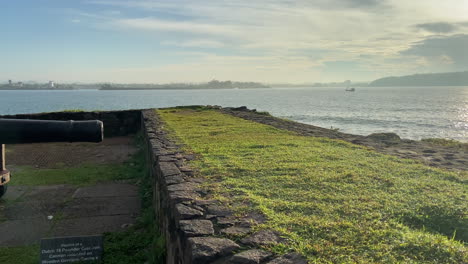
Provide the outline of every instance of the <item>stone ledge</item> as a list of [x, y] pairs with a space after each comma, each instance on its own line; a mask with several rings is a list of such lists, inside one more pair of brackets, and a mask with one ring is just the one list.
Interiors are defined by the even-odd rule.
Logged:
[[[253, 225], [262, 223], [266, 220], [263, 215], [251, 213], [243, 217], [235, 216], [232, 211], [221, 205], [218, 201], [206, 199], [209, 190], [200, 189], [200, 184], [204, 182], [204, 178], [194, 178], [195, 173], [185, 162], [195, 159], [196, 155], [183, 153], [176, 144], [167, 139], [167, 133], [162, 130], [162, 123], [154, 110], [146, 110], [142, 112], [143, 127], [149, 147], [148, 152], [148, 159], [151, 163], [150, 172], [155, 181], [154, 192], [154, 204], [156, 216], [166, 242], [166, 263], [188, 264], [193, 263], [247, 263], [295, 263], [304, 263], [299, 255], [289, 254], [282, 256], [275, 256], [271, 253], [257, 248], [263, 246], [268, 246], [285, 241], [277, 232], [265, 230], [247, 236], [251, 231]], [[238, 237], [243, 245], [243, 252], [237, 252], [242, 248], [232, 240], [222, 237]]]

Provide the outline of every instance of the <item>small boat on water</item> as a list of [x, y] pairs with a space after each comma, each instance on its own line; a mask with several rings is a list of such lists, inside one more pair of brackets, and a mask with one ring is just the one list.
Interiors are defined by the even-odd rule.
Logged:
[[351, 83], [351, 82], [350, 80], [346, 80], [344, 83], [346, 84], [346, 88], [345, 91], [350, 92], [354, 92], [355, 90], [355, 88], [354, 87], [350, 87]]

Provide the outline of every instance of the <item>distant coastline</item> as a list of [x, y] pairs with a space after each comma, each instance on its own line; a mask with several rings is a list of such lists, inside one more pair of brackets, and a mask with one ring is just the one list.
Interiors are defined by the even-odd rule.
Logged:
[[238, 89], [261, 88], [271, 88], [268, 86], [260, 83], [254, 82], [243, 82], [221, 81], [213, 80], [207, 83], [195, 84], [180, 83], [168, 84], [110, 84], [103, 84], [98, 90], [185, 90], [208, 89]]
[[340, 88], [352, 85], [354, 87], [405, 87], [418, 86], [422, 87], [427, 86], [468, 86], [468, 71], [462, 72], [435, 73], [423, 74], [418, 74], [403, 76], [393, 76], [381, 78], [370, 82], [352, 82], [348, 80], [341, 82], [292, 84], [290, 83], [277, 83], [265, 84], [257, 82], [217, 81], [219, 80], [214, 80], [204, 83], [170, 83], [166, 84], [138, 83], [129, 83], [125, 84], [119, 83], [72, 83], [58, 84], [51, 81], [50, 83], [22, 82], [12, 83], [10, 79], [10, 84], [0, 84], [0, 90], [12, 90], [17, 91], [21, 90], [25, 91], [30, 90], [105, 90], [191, 90], [211, 89], [213, 90], [220, 89], [248, 89], [271, 88], [293, 88], [340, 87]]

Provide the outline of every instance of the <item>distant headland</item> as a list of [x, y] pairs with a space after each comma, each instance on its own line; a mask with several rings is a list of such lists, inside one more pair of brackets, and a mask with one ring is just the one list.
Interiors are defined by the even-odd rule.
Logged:
[[420, 86], [468, 86], [468, 71], [463, 72], [455, 72], [441, 73], [419, 74], [410, 75], [406, 76], [394, 77], [386, 77], [378, 79], [370, 83], [369, 86]]

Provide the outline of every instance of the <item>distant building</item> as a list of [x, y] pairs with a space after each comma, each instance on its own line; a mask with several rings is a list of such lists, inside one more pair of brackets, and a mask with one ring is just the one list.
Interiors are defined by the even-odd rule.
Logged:
[[23, 87], [23, 82], [19, 82], [18, 81], [17, 86], [22, 87]]
[[12, 85], [12, 80], [8, 80], [8, 84], [11, 85]]
[[55, 87], [55, 83], [53, 81], [49, 81], [48, 86], [50, 88], [54, 88]]

